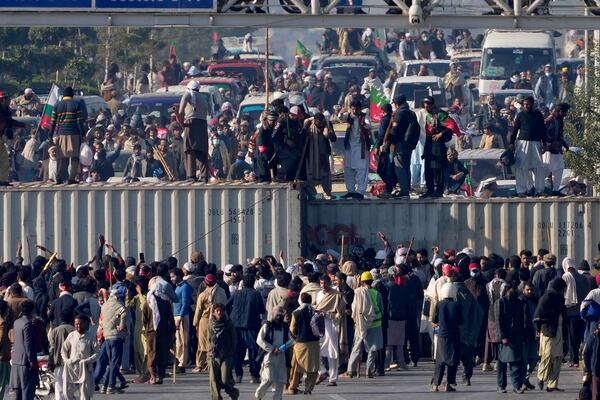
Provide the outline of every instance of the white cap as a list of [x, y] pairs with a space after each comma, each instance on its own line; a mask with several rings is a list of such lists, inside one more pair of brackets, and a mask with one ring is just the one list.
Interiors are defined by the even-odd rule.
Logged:
[[229, 274], [233, 266], [233, 264], [227, 264], [223, 269], [223, 270], [225, 274]]
[[34, 94], [34, 91], [30, 88], [26, 88], [24, 91], [25, 94]]
[[195, 272], [197, 267], [196, 266], [196, 265], [189, 262], [185, 262], [183, 266], [183, 270], [184, 270], [191, 273]]
[[297, 106], [293, 106], [289, 109], [289, 113], [294, 115], [298, 115], [299, 113], [299, 107]]
[[375, 259], [378, 260], [385, 260], [386, 256], [386, 251], [384, 250], [379, 250], [376, 254]]
[[125, 270], [127, 274], [135, 274], [136, 270], [136, 266], [131, 266], [127, 268], [125, 269], [127, 270]]
[[199, 82], [194, 80], [191, 80], [187, 85], [187, 89], [194, 90], [198, 90], [200, 87], [201, 86]]

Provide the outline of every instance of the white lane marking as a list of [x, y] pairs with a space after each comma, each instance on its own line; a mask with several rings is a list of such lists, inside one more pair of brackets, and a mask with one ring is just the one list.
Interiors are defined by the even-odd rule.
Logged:
[[327, 395], [331, 398], [335, 400], [346, 400], [345, 398], [339, 395], [335, 394], [329, 394], [331, 395]]

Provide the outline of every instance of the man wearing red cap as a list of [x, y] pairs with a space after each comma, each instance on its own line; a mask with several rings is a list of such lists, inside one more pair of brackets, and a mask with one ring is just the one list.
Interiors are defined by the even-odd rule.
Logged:
[[10, 97], [8, 93], [0, 90], [0, 186], [9, 186], [8, 177], [9, 169], [10, 165], [8, 152], [4, 143], [13, 139], [13, 128], [25, 127], [26, 125], [13, 119], [9, 106], [10, 104]]

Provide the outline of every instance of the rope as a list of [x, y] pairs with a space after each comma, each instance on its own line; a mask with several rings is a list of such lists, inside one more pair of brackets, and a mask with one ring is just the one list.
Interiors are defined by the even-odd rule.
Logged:
[[[235, 214], [230, 217], [222, 222], [218, 225], [209, 231], [205, 233], [187, 245], [172, 253], [171, 256], [174, 256], [184, 250], [188, 248], [198, 242], [202, 240], [206, 237], [226, 224], [232, 222], [234, 218], [239, 215]], [[266, 195], [257, 201], [253, 203], [246, 208], [250, 208], [258, 204], [263, 202], [269, 196], [273, 195], [279, 191], [283, 190], [285, 188], [277, 188], [272, 191], [270, 195]]]

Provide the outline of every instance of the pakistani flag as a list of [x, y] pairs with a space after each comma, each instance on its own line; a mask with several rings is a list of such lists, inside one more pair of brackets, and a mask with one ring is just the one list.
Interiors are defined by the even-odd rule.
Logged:
[[50, 129], [51, 125], [52, 112], [61, 94], [57, 85], [53, 84], [49, 94], [47, 102], [44, 106], [42, 114], [40, 123], [40, 127], [44, 129]]
[[295, 55], [300, 57], [305, 68], [309, 67], [312, 54], [298, 39], [296, 43], [296, 48]]
[[370, 93], [370, 118], [372, 122], [380, 122], [382, 114], [382, 107], [389, 102], [387, 98], [383, 92], [383, 90], [379, 90], [372, 85]]

